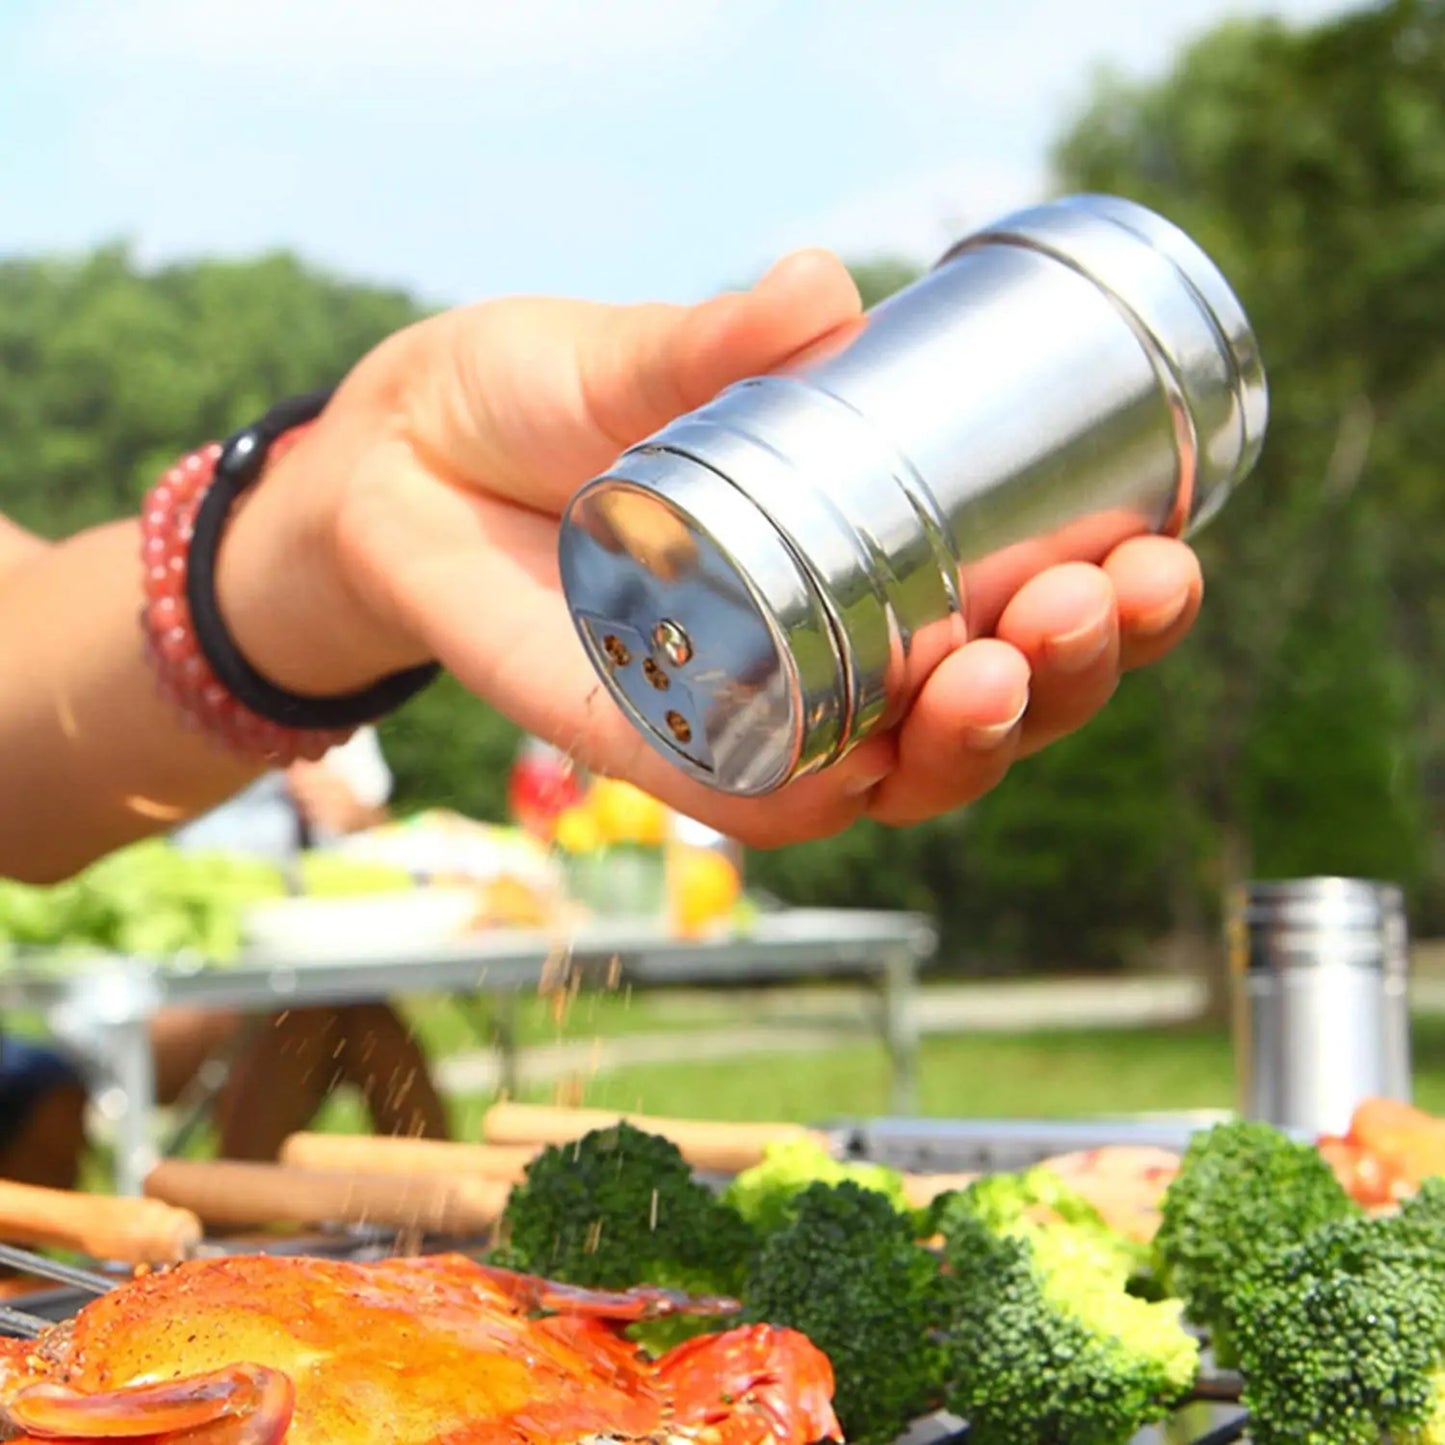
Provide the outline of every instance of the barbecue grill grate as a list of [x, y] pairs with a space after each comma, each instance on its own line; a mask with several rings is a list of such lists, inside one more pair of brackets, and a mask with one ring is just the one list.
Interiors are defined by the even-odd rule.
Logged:
[[[1021, 1169], [1058, 1153], [1128, 1142], [1182, 1150], [1198, 1120], [1116, 1121], [1056, 1124], [1045, 1122], [927, 1120], [882, 1118], [824, 1126], [843, 1156], [921, 1172], [963, 1173]], [[0, 1246], [0, 1263], [55, 1283], [56, 1288], [14, 1299], [0, 1314], [0, 1335], [30, 1337], [47, 1324], [69, 1318], [91, 1298], [124, 1278], [72, 1267], [8, 1246]], [[307, 1254], [357, 1260], [378, 1259], [399, 1253], [400, 1237], [391, 1231], [355, 1229], [334, 1234], [264, 1242], [214, 1241], [202, 1246], [206, 1254], [234, 1253]], [[1247, 1418], [1239, 1409], [1240, 1379], [1227, 1371], [1203, 1373], [1191, 1403], [1212, 1405], [1225, 1419], [1212, 1422], [1207, 1432], [1192, 1439], [1187, 1445], [1228, 1445], [1247, 1440]], [[918, 1421], [897, 1445], [969, 1445], [968, 1426], [946, 1415]], [[411, 1239], [406, 1252], [475, 1251], [485, 1247], [485, 1241], [427, 1239], [419, 1251]], [[1134, 1445], [1183, 1445], [1176, 1435], [1152, 1431], [1141, 1435]]]
[[[79, 1268], [13, 1246], [0, 1244], [0, 1264], [38, 1279], [49, 1280], [57, 1287], [16, 1297], [18, 1302], [0, 1306], [0, 1336], [32, 1338], [50, 1325], [72, 1317], [90, 1299], [124, 1281], [124, 1276], [109, 1276], [97, 1271]], [[270, 1247], [250, 1246], [249, 1252], [281, 1254], [305, 1253], [360, 1260], [382, 1258], [395, 1253], [396, 1238], [375, 1230], [369, 1238], [343, 1234], [331, 1239], [308, 1238], [302, 1245], [290, 1240]], [[943, 1415], [919, 1422], [898, 1445], [969, 1445], [968, 1427]], [[1203, 1374], [1194, 1398], [1197, 1402], [1236, 1403], [1239, 1397], [1240, 1379], [1226, 1371]], [[1241, 1415], [1194, 1439], [1189, 1445], [1231, 1445], [1246, 1438], [1247, 1420]], [[467, 1248], [468, 1243], [437, 1241], [428, 1249]], [[1161, 1438], [1153, 1434], [1140, 1437], [1138, 1445], [1154, 1445]], [[214, 1253], [221, 1253], [221, 1246], [211, 1247]]]
[[[1213, 1429], [1191, 1441], [1188, 1445], [1235, 1445], [1235, 1442], [1247, 1441], [1248, 1423], [1247, 1416], [1241, 1415]], [[933, 1439], [929, 1445], [967, 1445], [971, 1437], [966, 1425], [957, 1430]], [[1163, 1438], [1154, 1431], [1140, 1440], [1156, 1441]]]

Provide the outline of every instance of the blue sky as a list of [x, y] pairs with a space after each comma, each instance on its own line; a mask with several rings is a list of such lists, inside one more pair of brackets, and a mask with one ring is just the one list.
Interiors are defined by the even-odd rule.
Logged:
[[126, 237], [146, 259], [287, 247], [350, 275], [403, 284], [436, 304], [525, 290], [612, 299], [690, 299], [748, 279], [786, 247], [822, 243], [853, 257], [891, 250], [929, 259], [957, 231], [1043, 192], [1047, 145], [1102, 63], [1145, 77], [1160, 72], [1179, 43], [1231, 15], [1267, 11], [1305, 22], [1341, 11], [1336, 0], [763, 0], [0, 0], [0, 254], [75, 248]]

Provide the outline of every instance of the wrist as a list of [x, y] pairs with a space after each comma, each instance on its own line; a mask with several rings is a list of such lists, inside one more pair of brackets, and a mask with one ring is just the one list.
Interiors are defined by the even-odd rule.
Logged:
[[369, 607], [351, 582], [337, 538], [337, 519], [355, 447], [339, 424], [324, 416], [271, 463], [229, 520], [218, 557], [215, 595], [237, 649], [274, 685], [304, 697], [328, 697], [366, 688], [388, 675], [429, 661], [423, 645]]

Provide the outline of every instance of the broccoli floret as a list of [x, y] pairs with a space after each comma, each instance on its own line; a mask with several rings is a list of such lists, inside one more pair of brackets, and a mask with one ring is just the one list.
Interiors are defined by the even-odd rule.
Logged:
[[793, 1198], [788, 1222], [764, 1240], [743, 1287], [746, 1319], [801, 1330], [830, 1358], [835, 1378], [834, 1408], [849, 1442], [891, 1442], [939, 1397], [941, 1354], [932, 1334], [940, 1316], [943, 1288], [937, 1259], [915, 1241], [911, 1220], [896, 1210], [885, 1195], [847, 1179], [836, 1184], [814, 1183]]
[[998, 1233], [1026, 1218], [1051, 1219], [1077, 1225], [1104, 1227], [1102, 1217], [1094, 1206], [1047, 1167], [1039, 1165], [1014, 1173], [989, 1174], [976, 1180], [961, 1193], [969, 1210]]
[[547, 1148], [528, 1166], [524, 1181], [513, 1189], [503, 1216], [498, 1260], [508, 1266], [576, 1285], [614, 1289], [650, 1284], [697, 1293], [735, 1294], [754, 1240], [749, 1227], [711, 1191], [696, 1179], [675, 1143], [623, 1123], [589, 1133], [577, 1142]]
[[1164, 1199], [1154, 1250], [1159, 1279], [1168, 1294], [1184, 1301], [1187, 1318], [1209, 1332], [1217, 1363], [1227, 1366], [1236, 1363], [1228, 1303], [1238, 1283], [1254, 1261], [1294, 1243], [1319, 1225], [1356, 1216], [1360, 1213], [1321, 1154], [1311, 1144], [1296, 1142], [1267, 1124], [1232, 1120], [1193, 1137]]
[[956, 1208], [946, 1238], [948, 1407], [970, 1422], [969, 1440], [981, 1445], [1016, 1445], [1022, 1441], [1058, 1445], [1123, 1445], [1145, 1426], [1164, 1419], [1191, 1388], [1198, 1369], [1199, 1345], [1184, 1327], [1178, 1301], [1149, 1302], [1128, 1292], [1128, 1265], [1100, 1250], [1095, 1233], [1085, 1225], [1020, 1223], [1000, 1234], [975, 1213]]
[[1419, 1245], [1445, 1261], [1445, 1178], [1432, 1177], [1423, 1181], [1415, 1194], [1407, 1198], [1396, 1215], [1389, 1217], [1388, 1224], [1392, 1235]]
[[948, 1236], [954, 1216], [962, 1210], [999, 1235], [1009, 1235], [1039, 1224], [1067, 1224], [1075, 1230], [1077, 1244], [1090, 1240], [1107, 1268], [1122, 1268], [1130, 1277], [1144, 1274], [1150, 1263], [1150, 1251], [1113, 1230], [1092, 1203], [1044, 1166], [1036, 1166], [1016, 1173], [988, 1175], [976, 1180], [965, 1189], [940, 1196], [931, 1207], [926, 1234]]
[[1250, 1438], [1259, 1445], [1434, 1445], [1445, 1443], [1445, 1261], [1398, 1219], [1374, 1220], [1358, 1217], [1324, 1224], [1294, 1245], [1255, 1260], [1238, 1285], [1232, 1307], [1232, 1327], [1245, 1382], [1243, 1400], [1251, 1417]]
[[909, 1209], [901, 1173], [885, 1166], [861, 1162], [836, 1160], [817, 1140], [805, 1137], [777, 1141], [767, 1146], [761, 1162], [735, 1176], [724, 1192], [724, 1199], [763, 1236], [787, 1224], [795, 1198], [814, 1183], [836, 1184], [848, 1180], [883, 1194], [900, 1213]]

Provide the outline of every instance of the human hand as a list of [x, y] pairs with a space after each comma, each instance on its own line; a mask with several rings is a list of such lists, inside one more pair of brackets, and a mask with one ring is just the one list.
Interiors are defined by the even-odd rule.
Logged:
[[1149, 536], [1124, 542], [1099, 565], [1057, 565], [1024, 585], [1003, 610], [991, 635], [968, 641], [934, 669], [899, 728], [869, 738], [839, 763], [764, 800], [717, 795], [686, 778], [651, 749], [602, 690], [575, 634], [557, 578], [558, 515], [573, 492], [629, 446], [743, 377], [771, 371], [858, 317], [862, 309], [854, 283], [836, 256], [810, 251], [787, 257], [752, 289], [691, 306], [613, 306], [533, 297], [493, 301], [443, 314], [389, 338], [350, 374], [317, 426], [275, 464], [234, 522], [221, 558], [221, 597], [241, 648], [283, 687], [316, 693], [353, 688], [394, 669], [435, 657], [477, 695], [596, 771], [626, 777], [674, 807], [756, 847], [832, 834], [863, 815], [903, 825], [961, 807], [997, 785], [1013, 762], [1081, 726], [1111, 697], [1122, 672], [1162, 657], [1186, 635], [1201, 603], [1202, 581], [1196, 558], [1181, 542]]

